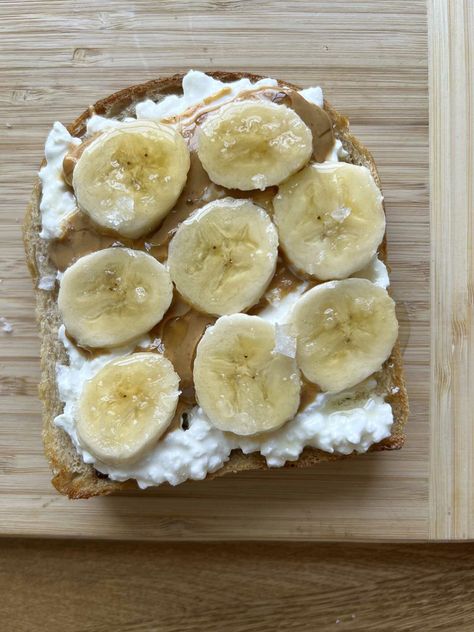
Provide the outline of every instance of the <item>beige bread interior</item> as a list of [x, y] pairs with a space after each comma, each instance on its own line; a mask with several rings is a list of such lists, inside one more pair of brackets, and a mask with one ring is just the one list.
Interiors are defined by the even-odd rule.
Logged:
[[[24, 242], [28, 266], [32, 275], [36, 294], [36, 316], [39, 324], [41, 340], [41, 380], [38, 392], [43, 403], [43, 439], [46, 455], [52, 467], [53, 477], [52, 482], [58, 491], [72, 498], [87, 498], [92, 496], [108, 494], [121, 489], [137, 487], [135, 481], [115, 482], [97, 472], [92, 465], [85, 464], [77, 453], [67, 433], [55, 426], [53, 420], [62, 410], [63, 405], [58, 396], [55, 367], [57, 362], [68, 362], [65, 351], [57, 336], [60, 321], [57, 304], [57, 288], [52, 291], [37, 290], [37, 282], [41, 276], [56, 273], [47, 256], [47, 243], [39, 237], [41, 222], [39, 206], [42, 186], [37, 178], [26, 213], [23, 228]], [[100, 101], [84, 112], [67, 128], [72, 135], [80, 137], [85, 133], [86, 122], [92, 111], [99, 115], [119, 118], [133, 114], [135, 104], [147, 98], [158, 100], [169, 94], [181, 94], [182, 73], [172, 76], [129, 87]], [[404, 441], [404, 428], [408, 415], [408, 403], [399, 344], [397, 343], [390, 357], [377, 375], [377, 391], [389, 394], [386, 399], [392, 406], [394, 418], [391, 437], [370, 447], [371, 451], [400, 449]], [[349, 131], [348, 120], [342, 116], [325, 100], [324, 108], [333, 121], [335, 135], [348, 153], [347, 162], [367, 166], [380, 187], [380, 180], [371, 154]], [[267, 469], [265, 458], [258, 453], [247, 455], [236, 449], [222, 468], [206, 477], [210, 479], [229, 473], [250, 470]], [[285, 467], [310, 467], [322, 461], [332, 461], [347, 457], [328, 453], [312, 448], [306, 448], [297, 461], [286, 463]], [[212, 72], [212, 76], [223, 81], [234, 81], [244, 76], [255, 82], [262, 77], [248, 73]], [[379, 257], [387, 264], [386, 238], [379, 249]], [[281, 86], [300, 89], [290, 83], [279, 82]]]

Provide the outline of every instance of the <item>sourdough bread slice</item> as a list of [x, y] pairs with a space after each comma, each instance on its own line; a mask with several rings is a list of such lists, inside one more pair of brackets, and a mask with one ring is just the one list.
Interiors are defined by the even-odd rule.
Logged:
[[[43, 440], [46, 454], [53, 472], [52, 482], [58, 491], [72, 498], [86, 498], [136, 486], [135, 481], [115, 482], [95, 470], [92, 465], [85, 464], [77, 453], [67, 433], [54, 425], [54, 418], [62, 412], [63, 405], [59, 398], [56, 380], [56, 362], [67, 363], [67, 356], [58, 338], [58, 328], [61, 324], [57, 304], [57, 289], [46, 291], [37, 288], [39, 278], [56, 273], [48, 259], [47, 243], [39, 237], [41, 226], [41, 217], [39, 207], [41, 195], [41, 185], [38, 177], [34, 187], [23, 225], [24, 242], [27, 261], [34, 282], [36, 297], [36, 315], [39, 325], [41, 340], [41, 380], [38, 392], [43, 403]], [[180, 94], [183, 74], [172, 76], [129, 87], [101, 100], [81, 114], [67, 129], [74, 136], [80, 137], [85, 133], [87, 120], [93, 112], [102, 116], [119, 118], [134, 114], [134, 105], [147, 98], [157, 101], [169, 94]], [[377, 377], [377, 391], [389, 394], [386, 399], [392, 406], [394, 418], [391, 437], [371, 446], [371, 451], [400, 449], [404, 441], [404, 427], [408, 414], [408, 403], [398, 342]], [[346, 161], [368, 167], [379, 187], [380, 181], [374, 161], [369, 151], [350, 133], [348, 120], [342, 116], [325, 100], [324, 108], [332, 120], [335, 134], [348, 154]], [[246, 455], [236, 449], [222, 468], [206, 477], [210, 479], [226, 474], [248, 470], [267, 469], [265, 458], [258, 453]], [[332, 461], [348, 457], [328, 453], [312, 448], [306, 448], [297, 461], [286, 463], [285, 467], [310, 467], [322, 461]], [[233, 81], [246, 77], [253, 81], [261, 79], [259, 75], [231, 72], [211, 72], [211, 76], [224, 82]], [[387, 263], [386, 238], [378, 251], [380, 259]], [[280, 85], [295, 89], [300, 87], [280, 81]]]

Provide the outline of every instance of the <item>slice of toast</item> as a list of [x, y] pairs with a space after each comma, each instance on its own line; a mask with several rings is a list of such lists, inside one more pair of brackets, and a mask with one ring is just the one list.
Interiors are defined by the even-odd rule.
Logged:
[[[23, 227], [24, 242], [27, 261], [36, 289], [36, 316], [40, 327], [41, 343], [41, 366], [42, 374], [39, 391], [43, 404], [43, 438], [46, 455], [50, 462], [53, 472], [52, 482], [58, 491], [72, 498], [86, 498], [91, 496], [108, 494], [121, 489], [135, 487], [135, 481], [115, 482], [95, 470], [92, 465], [85, 464], [77, 453], [67, 433], [54, 425], [54, 418], [62, 412], [63, 405], [59, 398], [56, 380], [56, 362], [67, 363], [67, 356], [58, 338], [58, 328], [61, 323], [57, 303], [58, 290], [45, 291], [37, 288], [40, 277], [57, 273], [48, 259], [47, 244], [39, 235], [41, 228], [41, 217], [39, 207], [41, 195], [41, 185], [38, 177], [26, 214]], [[156, 80], [126, 88], [100, 101], [85, 111], [67, 128], [73, 136], [80, 137], [85, 133], [87, 120], [92, 112], [107, 117], [121, 117], [134, 114], [134, 105], [147, 98], [157, 101], [169, 94], [180, 94], [183, 74], [173, 76]], [[391, 437], [371, 446], [371, 451], [400, 449], [404, 441], [404, 427], [409, 412], [400, 351], [398, 342], [390, 356], [377, 376], [378, 390], [389, 395], [385, 398], [392, 405], [394, 420]], [[346, 161], [368, 167], [379, 187], [380, 181], [374, 161], [370, 153], [349, 131], [348, 120], [342, 116], [325, 100], [324, 108], [332, 120], [336, 138], [340, 139], [348, 155]], [[267, 469], [265, 458], [258, 453], [245, 455], [239, 450], [235, 450], [221, 469], [207, 476], [208, 480], [225, 474], [248, 470]], [[306, 448], [297, 461], [286, 463], [285, 467], [308, 467], [322, 461], [332, 461], [347, 457], [336, 454], [330, 454], [314, 448]], [[263, 78], [254, 74], [230, 72], [211, 72], [211, 76], [224, 82], [234, 81], [247, 76], [252, 82]], [[379, 257], [386, 263], [386, 238], [379, 248]], [[300, 87], [280, 81], [279, 85], [295, 89]]]

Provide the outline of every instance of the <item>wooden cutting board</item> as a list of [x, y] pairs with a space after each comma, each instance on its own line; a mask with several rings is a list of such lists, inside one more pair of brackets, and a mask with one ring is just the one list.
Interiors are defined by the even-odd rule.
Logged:
[[[0, 534], [9, 535], [195, 540], [251, 539], [404, 540], [473, 538], [474, 532], [472, 477], [474, 446], [473, 282], [472, 149], [472, 68], [473, 3], [468, 0], [433, 0], [428, 22], [423, 1], [314, 1], [112, 2], [98, 10], [97, 2], [3, 2], [0, 6], [0, 75], [1, 211], [0, 315], [13, 327], [12, 333], [0, 332]], [[330, 101], [351, 119], [353, 130], [374, 153], [382, 178], [388, 216], [389, 255], [393, 290], [398, 307], [411, 408], [406, 447], [400, 452], [364, 456], [307, 470], [250, 473], [208, 482], [195, 482], [134, 494], [72, 502], [55, 493], [42, 452], [40, 410], [37, 396], [39, 343], [34, 318], [34, 300], [22, 250], [20, 226], [48, 130], [55, 119], [67, 123], [92, 102], [124, 86], [190, 68], [246, 70], [307, 85], [321, 85]], [[429, 199], [429, 138], [431, 134], [431, 223]], [[427, 112], [431, 100], [431, 129]]]

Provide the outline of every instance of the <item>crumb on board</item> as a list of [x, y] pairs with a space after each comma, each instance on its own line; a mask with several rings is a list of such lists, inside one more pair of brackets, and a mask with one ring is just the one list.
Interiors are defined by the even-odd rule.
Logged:
[[2, 331], [3, 332], [8, 334], [13, 332], [13, 327], [9, 321], [5, 318], [4, 317], [0, 317], [0, 327]]

